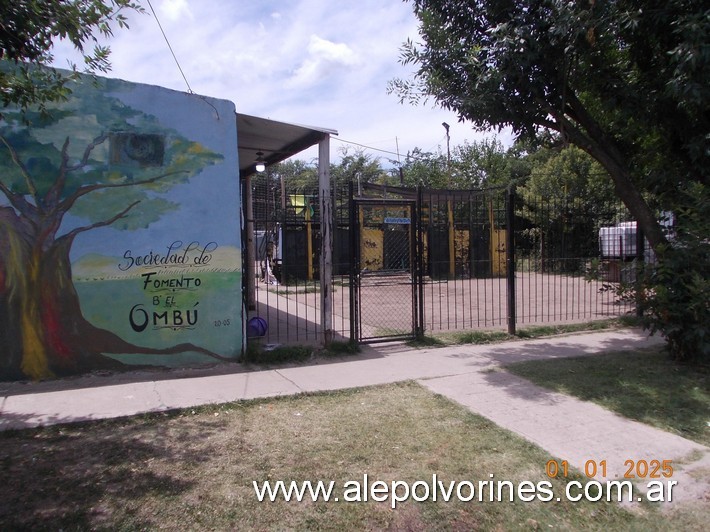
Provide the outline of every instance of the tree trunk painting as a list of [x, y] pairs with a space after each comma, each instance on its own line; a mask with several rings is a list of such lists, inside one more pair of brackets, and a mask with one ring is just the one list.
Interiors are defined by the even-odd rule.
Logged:
[[[32, 378], [37, 380], [101, 369], [120, 369], [127, 366], [111, 354], [167, 355], [190, 352], [221, 360], [233, 359], [190, 342], [180, 342], [164, 347], [139, 345], [88, 321], [82, 312], [82, 304], [73, 279], [70, 254], [75, 241], [83, 235], [101, 228], [112, 228], [118, 231], [144, 229], [164, 214], [181, 207], [168, 199], [170, 189], [177, 184], [184, 184], [208, 166], [218, 164], [223, 156], [158, 125], [153, 118], [124, 106], [114, 109], [120, 102], [104, 94], [101, 88], [86, 86], [76, 88], [68, 106], [61, 107], [51, 119], [35, 117], [37, 125], [21, 126], [19, 117], [6, 112], [0, 126], [0, 294], [0, 379]], [[72, 139], [68, 134], [61, 142], [48, 143], [49, 132], [68, 128], [60, 121], [69, 119], [88, 100], [95, 137], [89, 142]], [[136, 139], [152, 149], [157, 145], [160, 153], [146, 157]], [[114, 151], [131, 149], [127, 163]], [[150, 136], [142, 135], [136, 123], [150, 127]], [[68, 229], [64, 219], [72, 214], [74, 226]], [[112, 137], [111, 126], [118, 128], [120, 134]]]

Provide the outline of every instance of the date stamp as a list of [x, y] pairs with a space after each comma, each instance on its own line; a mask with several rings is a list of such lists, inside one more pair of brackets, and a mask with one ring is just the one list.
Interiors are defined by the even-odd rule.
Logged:
[[[674, 470], [672, 464], [672, 460], [635, 460], [629, 459], [624, 461], [624, 466], [625, 470], [623, 474], [623, 479], [651, 479], [672, 478]], [[550, 478], [568, 478], [570, 471], [570, 467], [567, 460], [553, 460], [547, 462], [545, 468], [545, 473]], [[586, 461], [582, 472], [587, 478], [602, 477], [607, 477], [607, 460], [591, 460]]]

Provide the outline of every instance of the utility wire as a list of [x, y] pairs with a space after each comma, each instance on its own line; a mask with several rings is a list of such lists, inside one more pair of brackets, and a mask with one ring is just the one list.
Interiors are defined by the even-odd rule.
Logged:
[[[388, 150], [377, 148], [356, 142], [343, 139], [339, 137], [330, 137], [334, 140], [347, 144], [358, 146], [372, 151], [376, 151], [387, 154], [394, 155], [400, 157], [399, 153]], [[408, 153], [406, 156], [407, 158], [416, 159], [426, 160], [427, 158], [423, 156], [416, 156]], [[398, 161], [391, 161], [398, 164], [402, 164]]]
[[188, 88], [188, 92], [192, 94], [194, 93], [182, 69], [170, 43], [168, 39], [156, 13], [152, 5], [150, 0], [147, 0], [149, 6], [164, 38], [172, 55], [179, 70]]
[[331, 137], [332, 139], [340, 142], [357, 146], [370, 150], [384, 153], [394, 155], [399, 155], [395, 152], [378, 148], [359, 143], [352, 141], [346, 140], [339, 137]]

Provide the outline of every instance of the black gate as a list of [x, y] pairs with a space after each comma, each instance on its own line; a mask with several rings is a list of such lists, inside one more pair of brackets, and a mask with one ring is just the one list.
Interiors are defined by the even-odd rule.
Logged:
[[351, 203], [351, 227], [356, 228], [351, 233], [351, 247], [353, 258], [350, 280], [352, 337], [363, 343], [414, 338], [422, 333], [421, 282], [421, 242], [417, 204], [416, 200], [398, 199], [352, 198]]

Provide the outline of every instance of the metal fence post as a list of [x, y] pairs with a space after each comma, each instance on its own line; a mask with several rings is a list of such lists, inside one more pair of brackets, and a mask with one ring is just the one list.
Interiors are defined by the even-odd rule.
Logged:
[[358, 237], [357, 219], [358, 220], [357, 206], [354, 195], [354, 184], [351, 180], [348, 185], [348, 191], [349, 197], [348, 201], [349, 215], [349, 254], [350, 266], [349, 270], [350, 310], [350, 342], [359, 342], [358, 331], [357, 286], [357, 277], [359, 270], [358, 251], [357, 247]]
[[508, 326], [508, 333], [513, 336], [516, 332], [516, 303], [515, 280], [515, 226], [514, 222], [515, 214], [515, 190], [512, 185], [506, 192], [506, 251], [507, 303], [507, 308], [508, 314], [507, 318]]
[[417, 300], [415, 335], [417, 339], [423, 338], [425, 329], [424, 308], [423, 268], [423, 239], [422, 220], [423, 198], [422, 187], [418, 185], [417, 189], [415, 211], [414, 215], [416, 247], [414, 275], [415, 275]]
[[635, 281], [636, 315], [639, 319], [643, 317], [642, 298], [642, 290], [645, 254], [645, 237], [637, 221], [636, 236], [636, 254]]

